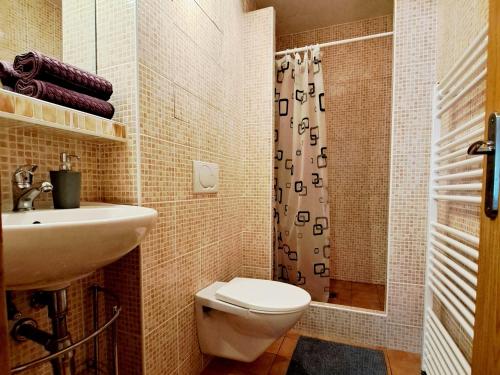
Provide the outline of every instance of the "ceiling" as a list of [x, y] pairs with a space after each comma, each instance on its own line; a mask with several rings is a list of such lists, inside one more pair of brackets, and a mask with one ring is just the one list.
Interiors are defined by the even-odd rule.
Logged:
[[367, 18], [376, 17], [393, 13], [393, 4], [394, 0], [256, 0], [257, 9], [273, 6], [276, 11], [276, 27], [277, 35], [284, 35], [324, 27], [335, 24], [345, 23]]

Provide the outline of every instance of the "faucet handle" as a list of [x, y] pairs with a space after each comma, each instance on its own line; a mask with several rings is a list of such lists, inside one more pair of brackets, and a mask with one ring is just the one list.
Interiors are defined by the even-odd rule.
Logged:
[[38, 167], [37, 165], [33, 164], [31, 165], [24, 165], [17, 168], [13, 175], [13, 183], [17, 184], [19, 188], [27, 188], [31, 187], [34, 178], [34, 174]]

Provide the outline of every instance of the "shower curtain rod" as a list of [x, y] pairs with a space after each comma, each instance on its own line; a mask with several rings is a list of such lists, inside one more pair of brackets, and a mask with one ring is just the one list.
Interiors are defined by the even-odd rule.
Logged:
[[316, 46], [321, 48], [323, 47], [327, 47], [361, 41], [378, 38], [394, 35], [392, 31], [391, 32], [387, 32], [369, 35], [367, 36], [358, 37], [347, 39], [340, 40], [308, 46], [285, 50], [274, 53], [277, 56], [285, 55], [289, 53], [300, 52], [306, 51]]

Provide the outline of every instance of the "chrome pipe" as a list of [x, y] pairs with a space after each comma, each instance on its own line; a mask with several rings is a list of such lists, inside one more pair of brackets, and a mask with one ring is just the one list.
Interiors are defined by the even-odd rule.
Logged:
[[[23, 364], [11, 369], [11, 374], [19, 373], [28, 369], [42, 364], [46, 362], [56, 358], [64, 355], [67, 353], [72, 351], [91, 340], [95, 337], [100, 334], [116, 321], [120, 314], [121, 310], [121, 306], [114, 306], [112, 311], [116, 311], [110, 320], [109, 320], [102, 326], [99, 329], [83, 339], [63, 349], [56, 353], [51, 354], [24, 364]], [[117, 361], [117, 354], [116, 359]]]
[[[118, 362], [118, 333], [117, 324], [118, 323], [114, 322], [112, 328], [112, 334], [113, 356], [113, 367], [114, 375], [118, 375], [119, 371]], [[113, 306], [113, 314], [119, 314], [119, 307], [117, 306]]]
[[[92, 291], [93, 303], [93, 327], [94, 331], [97, 331], [99, 327], [99, 290], [100, 288], [97, 284], [91, 287]], [[93, 341], [94, 341], [93, 354], [94, 352], [93, 358], [94, 374], [97, 375], [99, 374], [99, 338], [100, 337], [96, 336]]]
[[[56, 353], [72, 345], [71, 338], [67, 326], [67, 289], [62, 289], [46, 293], [49, 297], [48, 308], [48, 315], [52, 322], [52, 339], [46, 347], [51, 353]], [[76, 370], [75, 355], [74, 351], [69, 351], [61, 356], [55, 358], [50, 361], [52, 366], [54, 375], [76, 375]]]

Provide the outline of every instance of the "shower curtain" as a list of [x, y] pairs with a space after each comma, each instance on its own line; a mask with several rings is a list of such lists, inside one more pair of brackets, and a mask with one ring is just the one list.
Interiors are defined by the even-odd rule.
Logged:
[[305, 52], [303, 58], [297, 53], [293, 59], [289, 54], [276, 61], [275, 115], [274, 214], [274, 279], [294, 284], [310, 292], [312, 300], [326, 302], [329, 296], [330, 259], [328, 186], [327, 167], [327, 138], [325, 120], [325, 105], [323, 75], [319, 48], [315, 48], [313, 52]]

